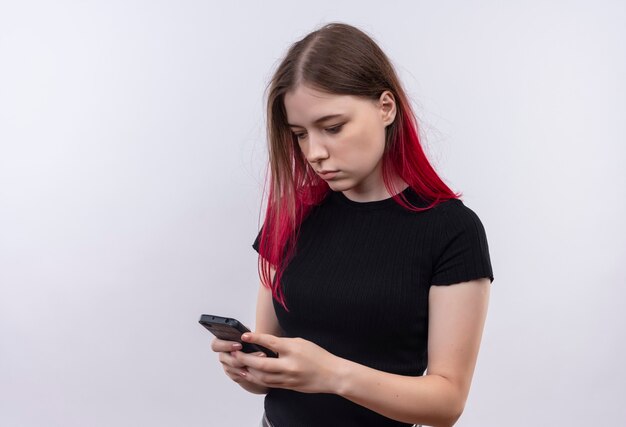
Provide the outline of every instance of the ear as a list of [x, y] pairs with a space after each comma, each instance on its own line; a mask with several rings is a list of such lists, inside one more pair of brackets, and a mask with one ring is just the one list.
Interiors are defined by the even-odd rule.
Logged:
[[390, 91], [386, 90], [381, 95], [378, 102], [380, 110], [382, 120], [386, 128], [390, 124], [394, 121], [396, 114], [396, 104], [394, 95]]

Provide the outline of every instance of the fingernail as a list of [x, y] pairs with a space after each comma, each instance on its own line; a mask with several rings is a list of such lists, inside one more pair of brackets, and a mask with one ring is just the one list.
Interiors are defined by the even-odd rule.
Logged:
[[239, 374], [244, 377], [246, 376], [246, 373], [244, 371], [240, 371]]
[[266, 354], [265, 353], [261, 353], [257, 356], [262, 357], [266, 357]]
[[232, 348], [235, 349], [241, 349], [242, 347], [242, 345], [240, 343], [236, 343], [232, 345]]
[[250, 334], [245, 333], [245, 334], [242, 335], [242, 339], [248, 340], [250, 338]]

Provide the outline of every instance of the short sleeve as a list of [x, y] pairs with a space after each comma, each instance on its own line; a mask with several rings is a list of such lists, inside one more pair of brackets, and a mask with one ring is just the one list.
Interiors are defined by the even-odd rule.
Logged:
[[434, 243], [435, 250], [433, 262], [433, 274], [431, 280], [431, 285], [449, 285], [486, 277], [493, 283], [494, 279], [485, 229], [478, 216], [459, 199], [455, 199], [444, 202], [447, 206], [442, 206], [441, 215], [441, 220], [435, 229], [436, 233]]
[[259, 250], [260, 241], [262, 229], [258, 232], [258, 233], [252, 245], [253, 249], [257, 252], [260, 253]]

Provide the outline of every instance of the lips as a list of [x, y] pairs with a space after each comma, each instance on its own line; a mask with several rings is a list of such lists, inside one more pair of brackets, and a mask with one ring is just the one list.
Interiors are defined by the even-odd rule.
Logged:
[[331, 179], [340, 171], [322, 170], [324, 171], [318, 171], [319, 176], [326, 180]]

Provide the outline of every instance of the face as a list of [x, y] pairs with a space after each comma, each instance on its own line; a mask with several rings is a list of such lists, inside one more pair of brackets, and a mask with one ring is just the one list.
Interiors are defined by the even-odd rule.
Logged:
[[318, 91], [300, 84], [296, 89], [285, 94], [284, 101], [289, 125], [297, 140], [302, 153], [310, 165], [328, 184], [333, 191], [341, 191], [349, 198], [356, 201], [370, 201], [390, 197], [383, 183], [381, 167], [385, 143], [385, 128], [394, 121], [396, 110], [393, 95], [388, 91], [383, 92], [378, 100], [373, 100], [347, 95], [330, 94]]

